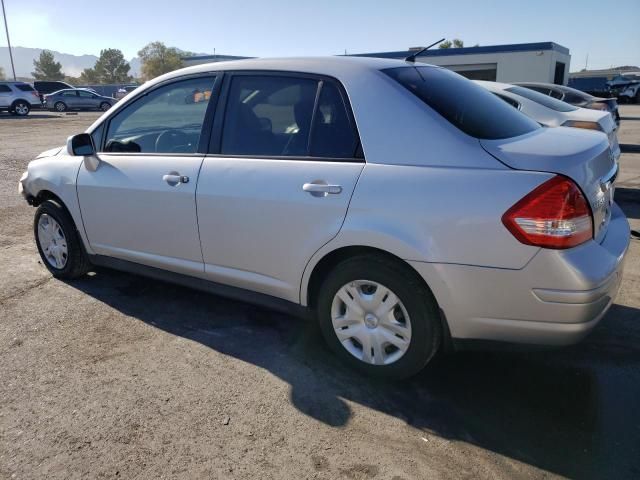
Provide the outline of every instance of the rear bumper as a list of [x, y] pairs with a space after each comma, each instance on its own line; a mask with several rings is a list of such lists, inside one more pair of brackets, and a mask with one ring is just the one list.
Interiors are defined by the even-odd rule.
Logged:
[[446, 317], [453, 339], [498, 341], [542, 345], [565, 345], [578, 342], [598, 324], [613, 302], [620, 287], [625, 257], [630, 239], [629, 225], [620, 208], [614, 203], [612, 216], [606, 236], [601, 243], [593, 241], [568, 250], [553, 250], [541, 249], [522, 270], [512, 270], [460, 265], [411, 262], [413, 266], [428, 282]]

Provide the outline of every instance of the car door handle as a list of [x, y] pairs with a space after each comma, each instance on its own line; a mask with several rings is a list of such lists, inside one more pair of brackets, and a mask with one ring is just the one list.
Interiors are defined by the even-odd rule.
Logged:
[[171, 173], [164, 175], [163, 175], [162, 179], [167, 183], [172, 186], [179, 185], [177, 184], [183, 183], [185, 184], [189, 182], [189, 177], [187, 176], [183, 176], [176, 173], [171, 172]]
[[317, 196], [324, 196], [327, 194], [340, 194], [342, 191], [342, 187], [339, 185], [331, 185], [323, 183], [305, 183], [303, 186], [303, 190]]

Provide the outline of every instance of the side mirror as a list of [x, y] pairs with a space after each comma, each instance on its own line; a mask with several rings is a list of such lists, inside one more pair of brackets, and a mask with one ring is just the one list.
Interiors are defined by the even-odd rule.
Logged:
[[67, 151], [69, 155], [76, 156], [83, 156], [85, 167], [90, 171], [96, 171], [99, 165], [100, 161], [96, 154], [95, 147], [91, 135], [85, 133], [81, 133], [68, 138], [67, 143]]
[[75, 156], [88, 156], [95, 155], [95, 149], [92, 138], [88, 133], [82, 133], [69, 137], [67, 141], [67, 149], [69, 154]]

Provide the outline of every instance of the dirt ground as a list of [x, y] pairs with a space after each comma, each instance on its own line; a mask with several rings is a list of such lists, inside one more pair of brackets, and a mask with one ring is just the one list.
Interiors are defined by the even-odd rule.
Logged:
[[[138, 478], [287, 479], [399, 479], [640, 478], [640, 241], [633, 240], [620, 296], [600, 326], [579, 346], [540, 352], [467, 352], [442, 357], [410, 382], [379, 383], [345, 369], [325, 347], [314, 325], [277, 313], [136, 276], [103, 270], [72, 283], [53, 280], [40, 262], [32, 237], [32, 209], [17, 195], [17, 183], [28, 162], [39, 152], [63, 143], [68, 135], [84, 130], [98, 115], [89, 113], [74, 115], [35, 113], [22, 120], [0, 113], [0, 479]], [[637, 230], [640, 223], [640, 106], [623, 106], [620, 139], [624, 152], [616, 197]]]

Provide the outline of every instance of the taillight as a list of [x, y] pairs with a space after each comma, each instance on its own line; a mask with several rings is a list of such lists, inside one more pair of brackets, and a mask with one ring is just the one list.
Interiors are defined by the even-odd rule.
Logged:
[[567, 127], [587, 129], [593, 130], [604, 131], [598, 122], [586, 121], [582, 121], [568, 120], [561, 125]]
[[566, 177], [560, 176], [555, 176], [532, 191], [519, 201], [503, 215], [502, 221], [506, 228], [521, 242], [525, 244], [554, 249], [562, 249], [574, 247], [585, 242], [593, 237], [593, 225], [590, 207], [581, 191], [573, 181]]

